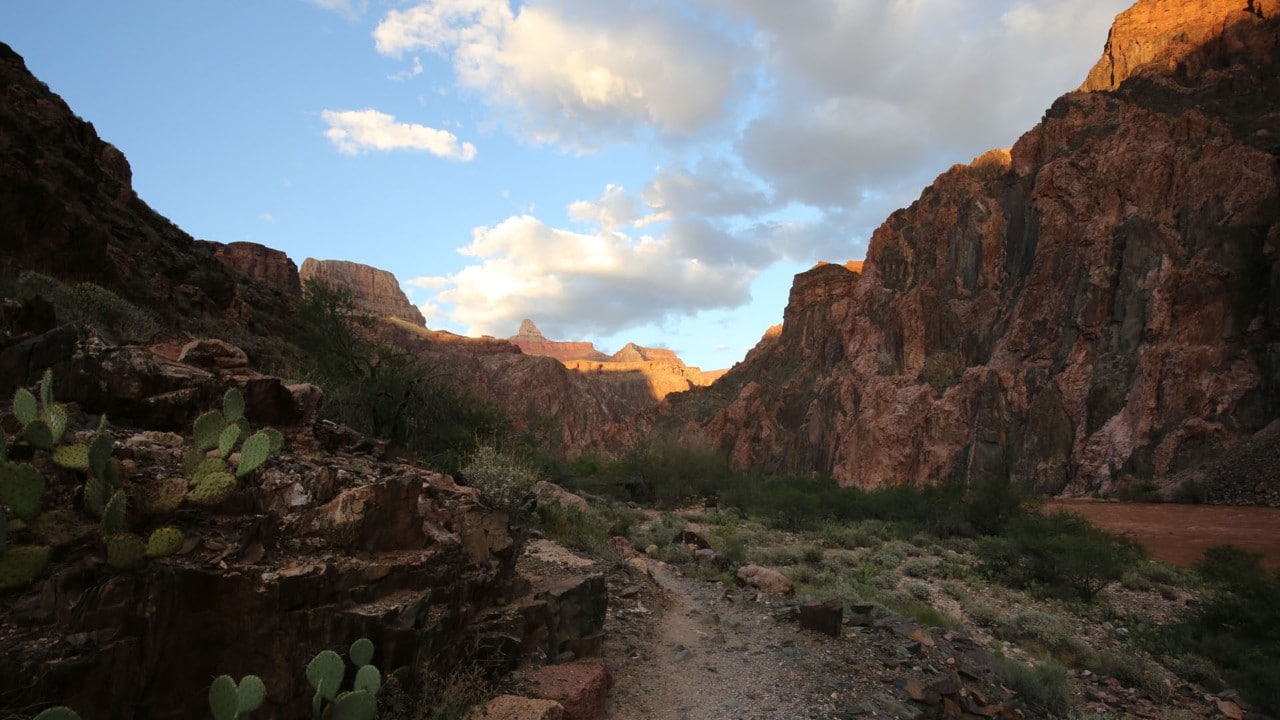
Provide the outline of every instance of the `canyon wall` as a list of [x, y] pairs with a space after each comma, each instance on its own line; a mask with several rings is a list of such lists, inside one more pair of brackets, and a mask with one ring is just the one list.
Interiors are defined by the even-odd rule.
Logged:
[[299, 272], [302, 282], [314, 280], [333, 287], [348, 290], [365, 310], [376, 317], [396, 317], [422, 327], [426, 326], [425, 318], [417, 307], [410, 303], [393, 274], [387, 271], [353, 262], [338, 260], [320, 260], [306, 258]]
[[1101, 60], [1081, 90], [1064, 96], [1009, 151], [994, 151], [942, 174], [910, 207], [896, 212], [873, 234], [864, 267], [823, 264], [796, 277], [782, 325], [711, 389], [679, 395], [631, 429], [633, 439], [658, 424], [704, 434], [724, 448], [737, 466], [794, 472], [832, 472], [841, 483], [867, 487], [1008, 478], [1040, 493], [1086, 494], [1151, 480], [1166, 483], [1204, 470], [1238, 447], [1248, 446], [1280, 413], [1280, 57], [1276, 0], [1143, 0], [1118, 18]]

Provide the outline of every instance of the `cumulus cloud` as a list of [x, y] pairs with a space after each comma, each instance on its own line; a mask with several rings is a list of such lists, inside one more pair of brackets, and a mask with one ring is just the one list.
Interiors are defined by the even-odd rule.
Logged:
[[576, 221], [596, 226], [611, 232], [620, 227], [636, 224], [642, 221], [642, 209], [639, 201], [621, 186], [609, 184], [602, 195], [597, 199], [576, 201], [569, 205], [568, 212], [571, 218]]
[[745, 166], [772, 186], [782, 199], [820, 207], [850, 209], [884, 183], [892, 184], [972, 158], [987, 148], [1008, 146], [1037, 120], [1052, 99], [1079, 84], [1087, 67], [1100, 53], [1110, 21], [1130, 0], [841, 0], [706, 0], [748, 19], [758, 31], [757, 41], [775, 89], [764, 110], [749, 122], [735, 145]]
[[389, 80], [397, 82], [405, 81], [422, 74], [424, 72], [424, 68], [419, 57], [415, 55], [412, 60], [412, 65], [404, 70], [387, 76]]
[[439, 0], [388, 12], [373, 33], [378, 52], [396, 57], [421, 48], [452, 58], [458, 83], [481, 93], [497, 105], [516, 112], [522, 129], [535, 138], [589, 149], [604, 140], [631, 136], [649, 129], [665, 136], [687, 136], [721, 121], [745, 80], [742, 48], [710, 23], [700, 23], [673, 2], [634, 3], [600, 3], [595, 0], [562, 0], [523, 3], [515, 10], [507, 0]]
[[475, 229], [471, 243], [458, 251], [475, 262], [445, 278], [422, 278], [411, 281], [415, 286], [443, 286], [432, 298], [434, 304], [453, 307], [448, 318], [466, 327], [469, 334], [511, 335], [523, 317], [536, 317], [544, 332], [567, 337], [595, 334], [608, 335], [624, 329], [706, 309], [738, 307], [749, 300], [749, 286], [756, 272], [733, 262], [705, 262], [688, 254], [680, 239], [644, 235], [636, 237], [616, 232], [579, 233], [550, 226], [528, 215], [512, 217], [495, 226]]
[[476, 147], [470, 142], [462, 142], [452, 133], [418, 124], [397, 122], [394, 116], [371, 109], [354, 111], [323, 111], [320, 116], [330, 127], [324, 134], [344, 154], [355, 155], [372, 150], [388, 151], [404, 149], [428, 152], [439, 157], [465, 162], [473, 159], [476, 154]]
[[757, 181], [741, 172], [730, 162], [722, 158], [703, 158], [692, 171], [681, 163], [661, 169], [641, 193], [645, 202], [654, 212], [676, 214], [694, 213], [706, 216], [724, 216], [747, 215], [771, 209], [775, 203]]

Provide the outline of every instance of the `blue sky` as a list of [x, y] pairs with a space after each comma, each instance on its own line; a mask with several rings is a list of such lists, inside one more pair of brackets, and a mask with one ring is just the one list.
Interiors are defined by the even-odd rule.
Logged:
[[299, 265], [306, 257], [353, 260], [392, 271], [433, 328], [506, 337], [528, 316], [552, 339], [588, 339], [608, 353], [629, 342], [676, 349], [687, 362], [708, 369], [732, 366], [782, 314], [793, 274], [818, 262], [862, 259], [873, 228], [949, 166], [1014, 142], [1058, 95], [1077, 86], [1101, 52], [1108, 27], [1126, 0], [469, 0], [382, 3], [377, 0], [264, 0], [260, 2], [47, 0], [0, 3], [0, 38], [25, 57], [29, 68], [129, 157], [140, 197], [195, 237], [226, 242], [248, 240], [283, 250]]

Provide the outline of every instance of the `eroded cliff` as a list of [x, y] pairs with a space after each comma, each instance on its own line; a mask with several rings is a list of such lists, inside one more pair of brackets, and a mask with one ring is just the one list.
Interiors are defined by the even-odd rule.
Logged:
[[874, 233], [863, 269], [824, 264], [796, 277], [782, 327], [710, 390], [674, 397], [661, 422], [702, 431], [721, 444], [738, 466], [790, 471], [830, 471], [844, 484], [933, 483], [1004, 476], [1043, 493], [1108, 491], [1127, 482], [1173, 479], [1212, 461], [1274, 421], [1280, 408], [1280, 60], [1276, 1], [1142, 1], [1118, 18], [1104, 57], [1081, 90], [1061, 97], [1010, 151], [995, 151], [943, 173], [910, 207], [895, 213]]

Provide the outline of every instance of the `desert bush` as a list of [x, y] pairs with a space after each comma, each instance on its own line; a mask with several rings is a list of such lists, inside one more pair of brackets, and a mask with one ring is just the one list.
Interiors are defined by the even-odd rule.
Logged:
[[1031, 666], [1015, 660], [1004, 658], [997, 658], [996, 671], [1005, 685], [1014, 690], [1036, 717], [1057, 716], [1070, 710], [1072, 703], [1065, 667], [1055, 662], [1047, 661]]
[[903, 584], [903, 589], [920, 601], [927, 602], [931, 600], [933, 595], [931, 587], [925, 583], [915, 582], [908, 582]]
[[122, 342], [146, 342], [154, 339], [161, 329], [161, 323], [153, 313], [129, 302], [110, 290], [89, 282], [69, 284], [43, 274], [26, 271], [5, 291], [19, 300], [27, 300], [40, 295], [53, 306], [59, 322], [78, 322], [98, 328]]
[[969, 617], [974, 624], [980, 627], [994, 627], [998, 624], [1000, 617], [999, 613], [989, 606], [981, 603], [973, 602], [975, 603], [962, 603], [962, 609]]
[[911, 558], [904, 561], [900, 568], [903, 574], [911, 577], [920, 578], [926, 577], [932, 572], [932, 565], [926, 560], [922, 558]]
[[1268, 576], [1261, 564], [1261, 556], [1232, 546], [1221, 546], [1208, 549], [1196, 569], [1211, 588], [1205, 596], [1193, 605], [1175, 622], [1142, 635], [1142, 640], [1148, 648], [1162, 655], [1194, 655], [1207, 659], [1218, 667], [1221, 677], [1264, 713], [1280, 715], [1280, 574]]
[[532, 467], [500, 451], [491, 445], [482, 445], [472, 453], [460, 471], [461, 480], [470, 486], [476, 488], [485, 504], [492, 508], [518, 515], [526, 515], [533, 509], [533, 487], [541, 478]]
[[1092, 671], [1100, 675], [1114, 678], [1126, 686], [1142, 690], [1150, 697], [1158, 702], [1167, 702], [1172, 696], [1172, 688], [1157, 665], [1149, 660], [1135, 653], [1110, 650], [1105, 650], [1093, 654], [1087, 658], [1085, 665]]
[[595, 557], [611, 560], [617, 559], [617, 551], [612, 541], [609, 520], [591, 511], [583, 511], [576, 507], [564, 508], [555, 504], [539, 504], [536, 509], [540, 527], [548, 537], [569, 548], [585, 552]]
[[1144, 556], [1140, 546], [1129, 540], [1113, 536], [1095, 527], [1082, 517], [1063, 512], [1047, 515], [1030, 514], [1013, 519], [1002, 536], [984, 538], [976, 548], [986, 571], [1015, 587], [1029, 587], [1039, 584], [1052, 590], [1072, 594], [1089, 602], [1108, 585], [1117, 580]]

